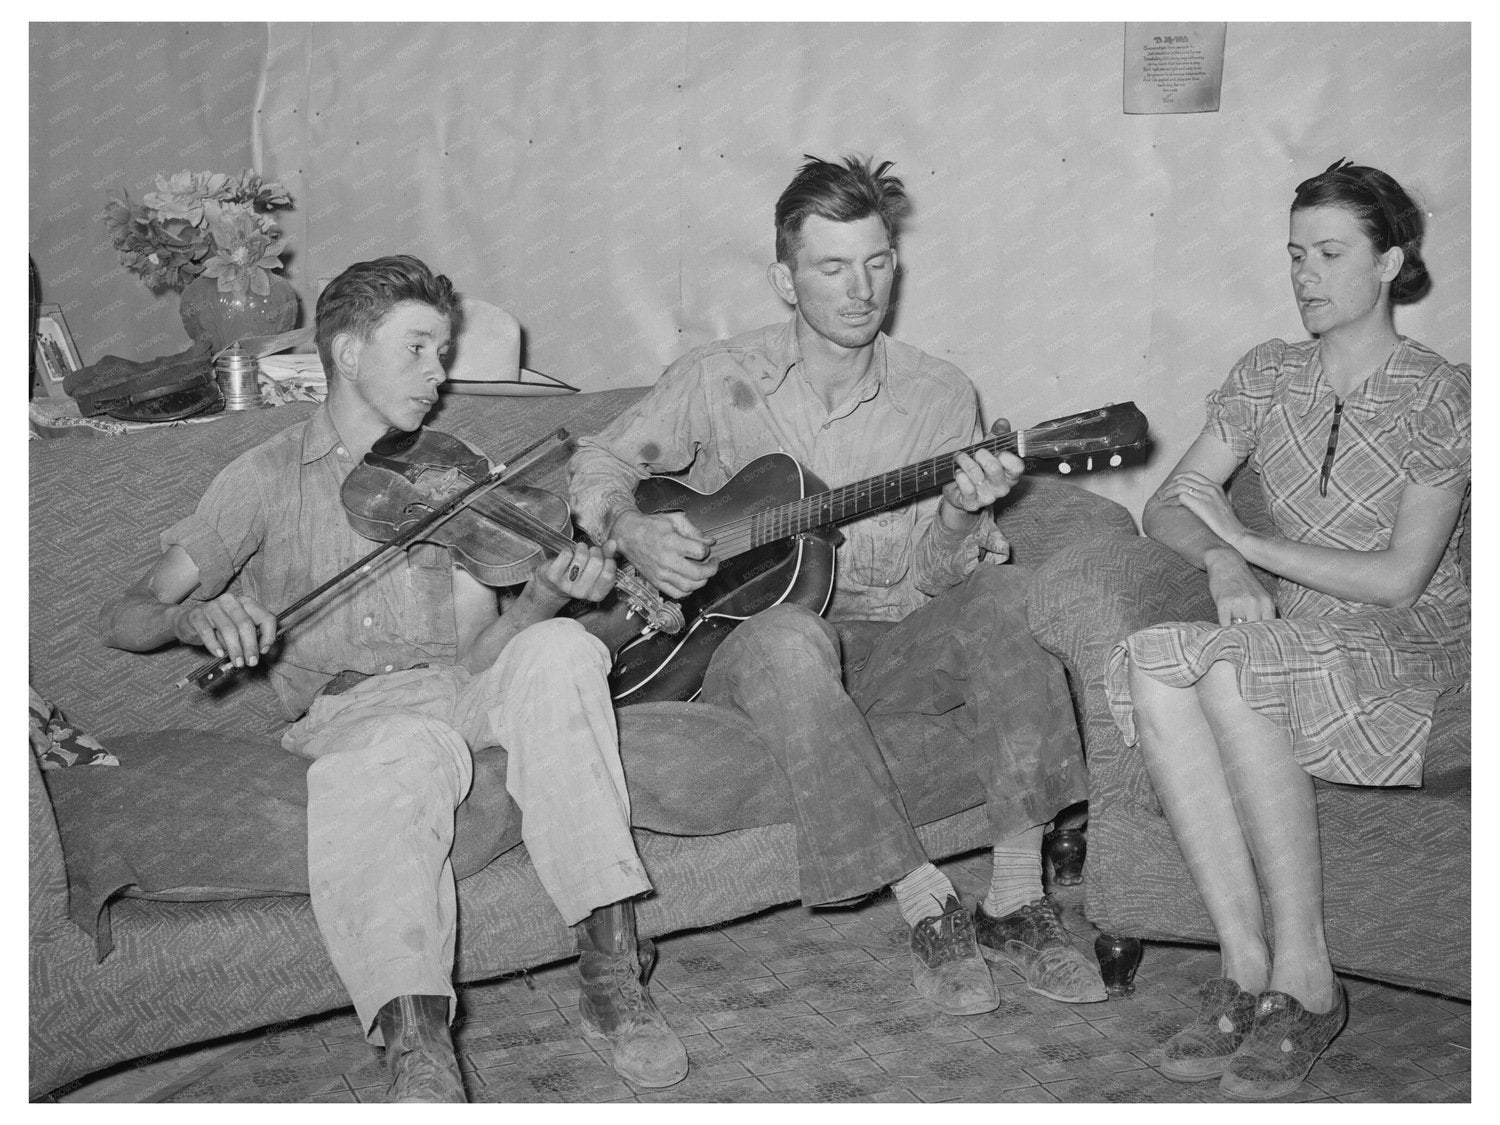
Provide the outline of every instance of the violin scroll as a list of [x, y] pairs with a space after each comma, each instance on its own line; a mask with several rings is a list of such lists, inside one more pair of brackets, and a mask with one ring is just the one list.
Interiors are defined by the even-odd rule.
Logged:
[[643, 635], [649, 636], [655, 633], [674, 635], [682, 631], [686, 623], [684, 615], [678, 603], [664, 599], [656, 588], [640, 576], [633, 565], [627, 564], [617, 570], [615, 586], [625, 596], [630, 607], [628, 615], [639, 614], [647, 624]]

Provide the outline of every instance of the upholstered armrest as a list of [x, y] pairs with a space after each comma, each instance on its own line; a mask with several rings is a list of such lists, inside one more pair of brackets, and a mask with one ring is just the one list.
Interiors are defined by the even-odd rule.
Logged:
[[1106, 538], [1061, 550], [1044, 564], [1034, 578], [1028, 606], [1029, 625], [1040, 643], [1065, 662], [1081, 709], [1081, 727], [1090, 774], [1091, 805], [1101, 801], [1123, 799], [1137, 807], [1156, 808], [1155, 795], [1138, 754], [1126, 748], [1110, 714], [1103, 688], [1107, 660], [1114, 645], [1138, 629], [1167, 620], [1208, 620], [1215, 612], [1204, 575], [1174, 552], [1151, 539], [1139, 536]]
[[1012, 492], [996, 505], [996, 524], [1011, 546], [1012, 560], [1018, 565], [1035, 568], [1059, 551], [1074, 545], [1111, 537], [1135, 537], [1137, 533], [1133, 517], [1123, 505], [1053, 476], [1025, 476]]
[[60, 837], [54, 812], [35, 754], [28, 750], [29, 770], [29, 856], [30, 920], [33, 933], [60, 923], [68, 923], [66, 874]]
[[[97, 960], [93, 941], [69, 916], [68, 881], [56, 816], [35, 755], [28, 749], [25, 756], [29, 759], [29, 991], [32, 1030], [31, 1065], [34, 1086], [38, 1074], [46, 1074], [52, 1064], [45, 1056], [50, 1047], [38, 1044], [38, 1026], [57, 1023], [50, 1013], [59, 985], [92, 970]], [[117, 767], [79, 766], [75, 769], [112, 769]]]

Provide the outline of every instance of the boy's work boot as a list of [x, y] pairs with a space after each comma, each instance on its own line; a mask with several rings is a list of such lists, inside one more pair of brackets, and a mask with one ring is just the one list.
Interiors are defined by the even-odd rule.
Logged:
[[391, 1101], [399, 1103], [465, 1103], [466, 1099], [448, 1027], [449, 998], [445, 996], [401, 995], [386, 1003], [378, 1013], [377, 1024], [384, 1038], [386, 1057], [392, 1076], [389, 1094]]
[[638, 943], [633, 902], [625, 900], [594, 910], [588, 918], [574, 927], [580, 952], [578, 970], [580, 981], [579, 1011], [586, 1031], [609, 1042], [615, 1071], [631, 1083], [644, 1087], [666, 1087], [681, 1081], [688, 1073], [688, 1059], [684, 1045], [655, 1005], [646, 983], [655, 960], [655, 947], [650, 941]]

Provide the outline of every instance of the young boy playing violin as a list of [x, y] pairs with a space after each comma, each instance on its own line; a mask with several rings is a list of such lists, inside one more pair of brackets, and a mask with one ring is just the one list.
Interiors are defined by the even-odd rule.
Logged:
[[[471, 748], [502, 743], [508, 752], [506, 787], [524, 814], [523, 837], [541, 883], [578, 937], [582, 1019], [588, 1031], [609, 1039], [616, 1071], [640, 1087], [670, 1086], [688, 1073], [687, 1053], [645, 988], [653, 951], [637, 941], [633, 898], [651, 888], [631, 838], [629, 807], [607, 681], [608, 651], [574, 621], [554, 616], [572, 598], [600, 600], [615, 583], [614, 547], [578, 544], [539, 567], [502, 616], [494, 592], [451, 562], [445, 547], [423, 543], [390, 554], [363, 580], [327, 600], [286, 637], [269, 671], [289, 725], [282, 747], [307, 758], [309, 884], [319, 930], [371, 1043], [384, 1043], [396, 1102], [461, 1102], [466, 1100], [451, 1041], [457, 890], [449, 857], [457, 809], [472, 781]], [[450, 281], [409, 255], [353, 264], [326, 287], [316, 306], [316, 343], [328, 380], [328, 400], [316, 413], [233, 461], [216, 477], [193, 512], [161, 534], [162, 553], [147, 573], [100, 614], [105, 644], [142, 652], [173, 642], [197, 645], [237, 666], [256, 666], [278, 636], [274, 611], [370, 551], [371, 544], [352, 529], [340, 503], [341, 483], [388, 430], [415, 431], [436, 402], [459, 304]]]

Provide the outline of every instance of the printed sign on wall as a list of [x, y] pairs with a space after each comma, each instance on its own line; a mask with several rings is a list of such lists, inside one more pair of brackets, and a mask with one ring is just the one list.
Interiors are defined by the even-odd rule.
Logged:
[[1225, 23], [1166, 24], [1158, 23], [1127, 23], [1125, 29], [1123, 95], [1125, 114], [1155, 114], [1217, 112], [1219, 108], [1222, 83], [1226, 29]]

